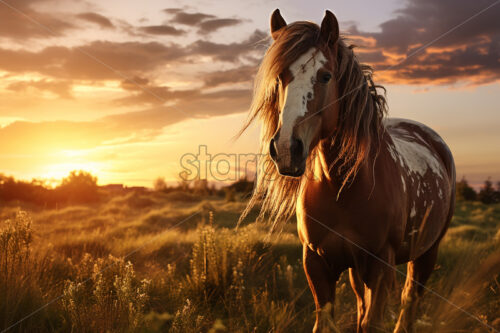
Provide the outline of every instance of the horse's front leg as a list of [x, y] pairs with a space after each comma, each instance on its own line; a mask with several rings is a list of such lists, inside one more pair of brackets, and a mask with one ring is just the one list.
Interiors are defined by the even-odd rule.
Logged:
[[364, 295], [366, 308], [364, 316], [361, 323], [361, 332], [365, 333], [374, 332], [387, 332], [384, 321], [384, 316], [387, 298], [391, 290], [394, 286], [395, 280], [395, 257], [394, 252], [391, 247], [387, 246], [378, 254], [376, 258], [372, 257], [367, 261], [366, 273], [363, 277], [366, 286]]
[[333, 311], [335, 295], [336, 282], [340, 274], [333, 273], [324, 260], [319, 254], [311, 250], [307, 245], [303, 245], [303, 264], [307, 279], [314, 298], [316, 309], [316, 319], [313, 331], [315, 333], [331, 332], [336, 330], [333, 323]]

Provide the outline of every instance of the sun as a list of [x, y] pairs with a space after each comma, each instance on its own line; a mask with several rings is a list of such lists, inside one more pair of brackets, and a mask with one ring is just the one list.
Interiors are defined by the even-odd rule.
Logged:
[[68, 176], [72, 170], [80, 170], [88, 172], [97, 177], [99, 182], [99, 176], [103, 174], [103, 162], [92, 161], [86, 160], [84, 152], [76, 150], [65, 150], [60, 153], [58, 159], [49, 165], [46, 166], [43, 171], [43, 178], [47, 180], [47, 182], [54, 186], [58, 185], [62, 179]]

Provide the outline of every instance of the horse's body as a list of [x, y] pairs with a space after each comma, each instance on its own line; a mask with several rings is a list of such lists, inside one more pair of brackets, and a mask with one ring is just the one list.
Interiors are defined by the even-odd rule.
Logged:
[[351, 284], [358, 300], [358, 332], [383, 330], [384, 303], [394, 283], [395, 265], [408, 262], [407, 277], [402, 296], [402, 309], [394, 331], [405, 332], [410, 330], [416, 314], [417, 301], [434, 266], [440, 241], [447, 229], [453, 213], [455, 190], [455, 172], [453, 158], [447, 146], [435, 132], [422, 124], [407, 120], [384, 118], [385, 99], [377, 93], [369, 67], [359, 64], [352, 51], [339, 37], [337, 19], [328, 11], [320, 27], [310, 22], [298, 22], [287, 25], [278, 10], [271, 17], [271, 30], [274, 41], [266, 55], [259, 71], [250, 121], [258, 117], [263, 123], [262, 150], [268, 158], [263, 160], [250, 206], [262, 201], [262, 212], [268, 211], [277, 220], [296, 212], [298, 234], [303, 245], [304, 267], [317, 309], [314, 331], [328, 331], [325, 309], [330, 309], [334, 303], [336, 281], [342, 272], [349, 269]]
[[[433, 269], [439, 243], [447, 228], [453, 213], [455, 174], [453, 159], [447, 146], [434, 131], [416, 122], [389, 118], [385, 123], [386, 131], [376, 163], [365, 163], [351, 185], [336, 199], [342, 183], [329, 180], [324, 176], [317, 180], [307, 182], [298, 202], [297, 211], [297, 223], [298, 233], [304, 248], [304, 267], [319, 310], [334, 301], [335, 284], [341, 272], [350, 268], [350, 280], [358, 300], [358, 331], [373, 330], [381, 319], [384, 300], [393, 283], [394, 265], [409, 262], [407, 279], [402, 299], [403, 306], [398, 327], [402, 331], [411, 325], [415, 315], [417, 298], [423, 291], [423, 286]], [[315, 170], [316, 174], [321, 174], [321, 170]]]

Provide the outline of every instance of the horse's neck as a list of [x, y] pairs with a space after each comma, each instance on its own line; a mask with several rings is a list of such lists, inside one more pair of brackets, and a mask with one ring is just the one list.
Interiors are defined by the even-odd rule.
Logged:
[[[374, 164], [373, 159], [370, 158], [365, 161], [360, 168], [354, 178], [352, 178], [344, 185], [344, 180], [345, 174], [339, 173], [333, 164], [332, 154], [337, 151], [329, 149], [329, 150], [324, 147], [324, 151], [319, 150], [313, 165], [314, 181], [322, 183], [338, 198], [346, 195], [351, 196], [346, 193], [365, 193], [368, 195], [373, 189], [374, 179], [373, 181]], [[307, 186], [307, 183], [302, 184]]]
[[[323, 140], [318, 148], [316, 157], [314, 161], [314, 167], [313, 167], [315, 179], [328, 181], [338, 188], [342, 187], [342, 184], [345, 177], [345, 171], [339, 171], [339, 166], [343, 165], [343, 159], [336, 160], [340, 153], [340, 147], [337, 145], [332, 145], [330, 140]], [[373, 170], [378, 153], [381, 148], [374, 144], [370, 148], [370, 152], [358, 171], [353, 181], [357, 183], [358, 186], [364, 186], [371, 187], [373, 182]], [[382, 135], [381, 145], [384, 140]]]

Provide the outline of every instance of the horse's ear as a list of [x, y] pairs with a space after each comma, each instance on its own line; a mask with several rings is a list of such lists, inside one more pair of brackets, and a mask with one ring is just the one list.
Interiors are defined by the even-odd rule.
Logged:
[[333, 46], [337, 42], [339, 38], [339, 25], [337, 19], [331, 11], [327, 10], [321, 24], [320, 32], [320, 36], [321, 40], [328, 44], [329, 46]]
[[271, 29], [271, 35], [273, 39], [276, 39], [279, 35], [279, 30], [287, 25], [286, 21], [282, 17], [280, 12], [277, 8], [272, 14], [270, 23]]

